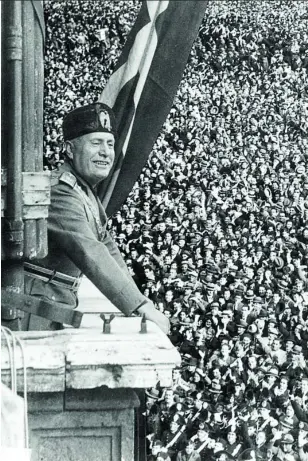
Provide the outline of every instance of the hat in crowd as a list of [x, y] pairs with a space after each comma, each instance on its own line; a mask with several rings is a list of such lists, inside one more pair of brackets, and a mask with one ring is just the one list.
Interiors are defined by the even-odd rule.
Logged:
[[209, 392], [214, 393], [220, 393], [222, 392], [220, 382], [218, 379], [213, 379], [211, 385], [210, 389], [209, 387]]
[[286, 289], [287, 288], [289, 284], [284, 280], [279, 279], [277, 282], [277, 286], [282, 289]]
[[302, 353], [302, 346], [300, 345], [295, 345], [293, 349], [292, 350], [292, 354], [294, 355], [298, 355]]
[[254, 303], [257, 304], [263, 304], [263, 301], [261, 297], [257, 297], [254, 299]]
[[213, 274], [214, 274], [214, 275], [219, 273], [218, 268], [213, 265], [214, 264], [208, 263], [206, 265], [206, 269], [208, 273]]
[[186, 397], [183, 403], [185, 404], [183, 405], [187, 408], [193, 408], [194, 406], [194, 399], [191, 397]]
[[238, 294], [243, 294], [245, 291], [245, 286], [241, 284], [239, 284], [235, 289], [235, 293]]
[[293, 420], [292, 420], [285, 416], [281, 416], [283, 417], [279, 418], [279, 423], [284, 427], [289, 429], [293, 429], [294, 425]]
[[268, 376], [273, 376], [277, 377], [279, 376], [279, 372], [278, 368], [274, 367], [271, 367], [266, 373], [265, 375]]
[[283, 434], [280, 440], [280, 443], [283, 444], [292, 444], [294, 443], [294, 439], [292, 435], [290, 434]]
[[157, 388], [152, 388], [147, 390], [146, 389], [145, 393], [148, 397], [156, 400], [159, 398], [159, 390], [155, 389]]
[[245, 296], [245, 299], [250, 300], [252, 300], [254, 298], [254, 294], [252, 290], [248, 290]]
[[190, 270], [188, 273], [189, 276], [194, 277], [198, 277], [198, 272], [193, 270]]
[[206, 282], [205, 286], [208, 291], [214, 291], [215, 289], [215, 284], [211, 282]]
[[293, 334], [291, 332], [285, 340], [286, 343], [289, 342], [295, 343], [295, 338]]
[[184, 289], [192, 289], [194, 288], [194, 284], [190, 282], [185, 282], [184, 287]]
[[63, 136], [65, 141], [71, 140], [84, 135], [96, 132], [103, 132], [110, 133], [116, 136], [116, 124], [114, 115], [111, 109], [106, 105], [99, 102], [79, 107], [70, 112], [64, 117], [63, 124]]

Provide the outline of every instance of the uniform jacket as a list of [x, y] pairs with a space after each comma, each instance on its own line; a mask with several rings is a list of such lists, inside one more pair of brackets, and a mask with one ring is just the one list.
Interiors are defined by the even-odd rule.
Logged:
[[[81, 178], [76, 173], [69, 164], [65, 163], [52, 177], [51, 198], [48, 221], [48, 257], [33, 263], [75, 277], [79, 277], [83, 274], [119, 309], [126, 315], [130, 315], [146, 299], [139, 291], [128, 271], [120, 253], [107, 230], [107, 216], [94, 190]], [[70, 306], [74, 308], [77, 304], [77, 294], [70, 290], [26, 276], [26, 293], [36, 296], [43, 296], [47, 298]]]

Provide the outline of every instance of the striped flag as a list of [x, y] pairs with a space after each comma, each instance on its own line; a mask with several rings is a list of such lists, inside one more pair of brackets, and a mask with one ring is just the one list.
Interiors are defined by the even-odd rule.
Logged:
[[156, 140], [160, 130], [168, 115], [185, 67], [193, 42], [197, 35], [199, 27], [203, 18], [208, 0], [150, 0], [143, 3], [136, 21], [128, 37], [122, 53], [118, 61], [114, 72], [111, 76], [99, 100], [113, 108], [116, 118], [118, 129], [118, 138], [116, 156], [113, 169], [109, 176], [102, 184], [99, 195], [109, 217], [118, 210], [126, 199], [146, 162]]

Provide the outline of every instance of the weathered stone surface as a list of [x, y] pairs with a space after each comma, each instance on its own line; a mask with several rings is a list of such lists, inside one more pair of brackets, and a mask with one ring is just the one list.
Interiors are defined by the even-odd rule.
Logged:
[[[148, 334], [140, 334], [140, 318], [135, 317], [131, 318], [117, 317], [111, 322], [111, 334], [102, 334], [103, 322], [98, 316], [85, 315], [84, 321], [80, 329], [69, 328], [59, 332], [19, 332], [18, 336], [22, 339], [25, 348], [28, 384], [28, 392], [57, 392], [66, 388], [77, 389], [91, 389], [103, 386], [111, 388], [144, 388], [155, 386], [159, 380], [162, 386], [170, 386], [172, 377], [172, 369], [180, 363], [180, 355], [167, 338], [153, 322], [147, 322]], [[9, 357], [8, 352], [4, 346], [1, 362], [3, 381], [9, 384]], [[16, 354], [16, 366], [21, 377], [22, 365], [21, 354], [18, 347]], [[23, 380], [18, 378], [18, 390], [23, 391]]]
[[73, 411], [54, 414], [49, 414], [48, 419], [44, 413], [30, 414], [31, 444], [33, 455], [30, 461], [83, 461], [87, 460], [96, 461], [134, 461], [134, 409], [116, 411]]
[[[52, 391], [56, 392], [65, 390], [65, 382], [66, 360], [64, 351], [56, 347], [50, 347], [49, 345], [39, 344], [29, 341], [24, 341], [25, 359], [25, 364], [27, 371], [27, 384], [28, 392], [45, 392]], [[9, 352], [3, 340], [1, 346], [1, 378], [2, 382], [10, 387], [11, 381], [10, 363], [11, 363]], [[18, 391], [23, 392], [23, 356], [18, 346], [15, 351], [15, 364], [17, 371], [17, 387]]]

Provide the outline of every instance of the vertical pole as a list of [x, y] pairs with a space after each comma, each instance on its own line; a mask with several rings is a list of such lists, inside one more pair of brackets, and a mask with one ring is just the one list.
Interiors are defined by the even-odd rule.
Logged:
[[[44, 88], [43, 81], [44, 83], [44, 34], [45, 32], [44, 25], [43, 8], [40, 21], [35, 17], [36, 24], [34, 42], [35, 40], [35, 54], [36, 58], [35, 67], [35, 89], [36, 113], [37, 127], [38, 131], [35, 140], [36, 163], [35, 167], [35, 171], [43, 171], [43, 110]], [[44, 258], [48, 252], [47, 233], [47, 220], [42, 218], [37, 220], [37, 259]], [[33, 6], [37, 6], [37, 2], [32, 2]]]
[[[23, 44], [23, 52], [22, 71], [23, 83], [22, 106], [22, 123], [23, 127], [22, 148], [23, 172], [32, 172], [36, 171], [36, 159], [37, 155], [36, 150], [35, 139], [37, 135], [38, 125], [38, 121], [36, 117], [36, 111], [35, 88], [36, 84], [35, 77], [35, 33], [34, 10], [31, 2], [22, 2], [22, 20], [24, 36], [26, 39]], [[32, 219], [24, 219], [24, 256], [28, 259], [36, 259], [37, 255], [37, 247], [36, 220]]]
[[[2, 268], [2, 285], [5, 289], [19, 294], [23, 293], [23, 266], [22, 262], [23, 252], [23, 231], [22, 208], [22, 115], [21, 107], [22, 103], [22, 2], [12, 0], [8, 2], [2, 2], [2, 25], [5, 31], [4, 56], [5, 63], [3, 67], [5, 71], [4, 77], [7, 81], [8, 94], [3, 94], [2, 100], [5, 104], [3, 109], [6, 120], [6, 151], [3, 153], [7, 169], [7, 204], [3, 220], [3, 237], [5, 261]], [[12, 330], [19, 328], [19, 311], [13, 308], [2, 312], [2, 318]]]

